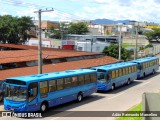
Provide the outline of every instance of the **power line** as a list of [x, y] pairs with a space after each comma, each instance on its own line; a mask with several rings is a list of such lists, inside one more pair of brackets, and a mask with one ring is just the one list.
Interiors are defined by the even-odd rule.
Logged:
[[[29, 8], [28, 7], [42, 8], [49, 8], [47, 6], [43, 6], [35, 4], [28, 3], [24, 2], [26, 3], [17, 2], [17, 1], [6, 0], [4, 1], [0, 1], [0, 3], [7, 4], [7, 5], [11, 5], [16, 6]], [[74, 20], [81, 19], [81, 17], [79, 17], [73, 14], [65, 12], [65, 11], [60, 10], [56, 8], [53, 9], [57, 11], [61, 14], [60, 15], [62, 14], [66, 16], [65, 17], [69, 18], [70, 20], [72, 18]], [[72, 17], [69, 17], [64, 14], [67, 14], [71, 16]], [[84, 17], [83, 19], [85, 19]]]

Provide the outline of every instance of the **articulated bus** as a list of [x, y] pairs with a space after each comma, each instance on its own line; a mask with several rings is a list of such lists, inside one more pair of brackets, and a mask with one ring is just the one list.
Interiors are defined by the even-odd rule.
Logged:
[[44, 112], [50, 107], [65, 103], [71, 101], [76, 100], [79, 102], [81, 101], [83, 97], [87, 96], [95, 92], [97, 92], [97, 74], [96, 70], [86, 69], [81, 69], [77, 70], [71, 70], [60, 72], [56, 72], [45, 74], [32, 75], [28, 76], [16, 77], [6, 79], [5, 84], [4, 110], [11, 110], [17, 112], [21, 112], [28, 111], [32, 112], [33, 111], [39, 111]]
[[129, 62], [136, 63], [137, 63], [137, 69], [138, 67], [137, 74], [137, 79], [142, 78], [140, 77], [145, 77], [146, 75], [153, 74], [159, 69], [159, 58], [157, 57], [148, 57], [139, 59], [137, 59]]
[[121, 86], [125, 84], [131, 84], [129, 83], [136, 79], [137, 75], [137, 65], [136, 63], [122, 62], [123, 63], [118, 63], [114, 64], [101, 66], [97, 67], [93, 67], [90, 69], [97, 70], [98, 82], [98, 90], [105, 91], [110, 90], [114, 90], [116, 87]]

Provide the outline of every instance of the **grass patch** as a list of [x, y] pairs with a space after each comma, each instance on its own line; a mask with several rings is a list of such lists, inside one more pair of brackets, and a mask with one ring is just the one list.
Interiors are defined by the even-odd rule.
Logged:
[[[115, 120], [142, 120], [142, 117], [120, 117]], [[132, 107], [134, 108], [129, 109], [128, 112], [133, 111], [142, 111], [142, 103], [138, 104], [139, 105]]]
[[135, 44], [127, 43], [123, 43], [122, 46], [124, 48], [126, 48], [130, 46], [135, 46]]

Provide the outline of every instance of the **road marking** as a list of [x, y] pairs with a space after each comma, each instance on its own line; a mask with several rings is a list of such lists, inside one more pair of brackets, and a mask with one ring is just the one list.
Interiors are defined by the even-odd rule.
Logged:
[[150, 83], [152, 81], [147, 81], [149, 82], [145, 82], [144, 84], [139, 85], [139, 87], [145, 86], [145, 85]]
[[121, 93], [120, 93], [112, 97], [111, 97], [107, 99], [112, 99], [117, 97], [127, 92], [123, 92]]

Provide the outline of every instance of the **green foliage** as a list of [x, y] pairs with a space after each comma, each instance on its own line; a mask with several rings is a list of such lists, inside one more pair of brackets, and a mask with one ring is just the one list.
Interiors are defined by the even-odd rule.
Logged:
[[78, 22], [80, 23], [71, 23], [70, 27], [68, 29], [68, 33], [71, 34], [84, 34], [88, 32], [89, 32], [89, 30], [86, 23], [82, 22]]
[[[119, 45], [117, 44], [111, 44], [110, 46], [106, 46], [103, 51], [103, 53], [107, 55], [115, 58], [118, 59], [119, 51]], [[133, 54], [133, 50], [128, 50], [124, 48], [121, 48], [121, 59], [125, 61], [128, 60], [129, 60], [130, 56]]]
[[25, 17], [25, 16], [20, 18], [16, 17], [12, 17], [11, 15], [3, 15], [5, 16], [0, 16], [0, 42], [5, 43], [7, 42], [8, 43], [18, 44], [23, 43], [28, 39], [30, 38], [28, 31], [30, 31], [30, 29], [33, 25], [33, 23], [31, 19], [31, 17]]
[[56, 29], [52, 27], [52, 29], [51, 27], [48, 33], [47, 33], [50, 38], [60, 39], [61, 37], [61, 33], [60, 29]]
[[50, 38], [60, 39], [62, 36], [62, 39], [65, 37], [68, 31], [67, 26], [65, 23], [61, 23], [59, 27], [60, 28], [53, 28], [55, 27], [50, 28], [49, 32], [47, 33]]
[[[133, 111], [134, 113], [134, 111], [138, 113], [138, 112], [142, 112], [142, 103], [141, 103], [136, 106], [132, 108], [128, 111], [125, 113], [129, 113]], [[142, 120], [142, 117], [122, 117], [124, 116], [118, 118], [115, 120]]]
[[153, 47], [153, 46], [150, 42], [149, 44], [144, 47], [147, 48]]
[[154, 28], [153, 31], [147, 32], [145, 34], [146, 37], [149, 41], [150, 43], [152, 40], [156, 40], [158, 43], [160, 40], [160, 28]]

